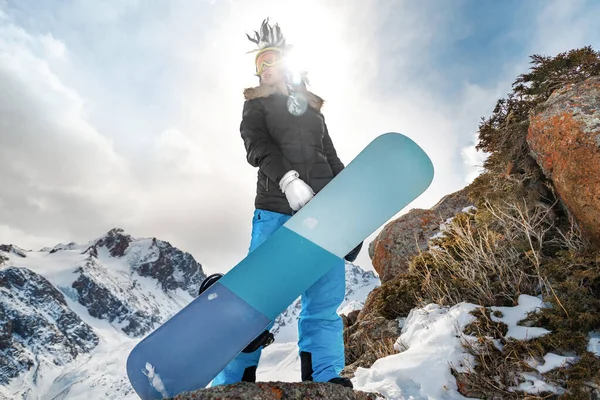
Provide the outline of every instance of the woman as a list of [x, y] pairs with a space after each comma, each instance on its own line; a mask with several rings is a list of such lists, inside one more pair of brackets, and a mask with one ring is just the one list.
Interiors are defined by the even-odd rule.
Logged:
[[[247, 37], [259, 46], [255, 59], [256, 74], [259, 78], [259, 86], [244, 90], [245, 100], [240, 130], [247, 154], [247, 161], [254, 167], [259, 167], [250, 248], [250, 253], [282, 225], [341, 171], [344, 167], [337, 154], [327, 129], [321, 109], [324, 102], [320, 97], [306, 90], [305, 76], [297, 85], [291, 84], [285, 65], [285, 56], [288, 48], [278, 26], [271, 27], [266, 19], [254, 38]], [[352, 387], [351, 380], [339, 376], [344, 364], [343, 323], [336, 311], [345, 296], [345, 261], [341, 259], [329, 271], [302, 295], [302, 306], [298, 326], [302, 381], [330, 382]], [[213, 381], [213, 386], [244, 381], [255, 381], [255, 374], [262, 348], [252, 352], [241, 352]], [[360, 246], [345, 258], [353, 262], [360, 250]]]

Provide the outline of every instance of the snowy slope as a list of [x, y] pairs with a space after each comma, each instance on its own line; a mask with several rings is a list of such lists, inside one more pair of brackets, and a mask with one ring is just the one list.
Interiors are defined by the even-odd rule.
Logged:
[[81, 399], [86, 398], [137, 399], [126, 377], [125, 364], [127, 354], [141, 338], [190, 302], [205, 276], [200, 265], [189, 255], [160, 240], [152, 239], [135, 239], [118, 229], [113, 229], [104, 236], [83, 245], [72, 243], [29, 252], [14, 246], [0, 246], [0, 399]]
[[[412, 310], [407, 318], [399, 321], [403, 331], [394, 346], [399, 353], [376, 360], [371, 368], [358, 368], [352, 380], [356, 390], [381, 393], [388, 399], [403, 400], [428, 400], [432, 399], [463, 400], [467, 399], [458, 392], [456, 381], [450, 371], [450, 365], [460, 372], [474, 367], [473, 357], [465, 351], [460, 341], [477, 341], [477, 338], [464, 334], [464, 328], [476, 318], [469, 313], [479, 306], [468, 303], [461, 303], [451, 307], [444, 307], [434, 304]], [[300, 361], [295, 343], [275, 343], [264, 350], [257, 372], [257, 379], [264, 381], [281, 381], [292, 382], [300, 380]], [[547, 333], [544, 329], [518, 325], [530, 312], [544, 305], [539, 298], [521, 294], [517, 307], [498, 307], [503, 314], [502, 321], [508, 325], [507, 337], [515, 337], [531, 339]], [[543, 390], [549, 390], [561, 394], [560, 390], [544, 383], [539, 374], [525, 374], [526, 382], [517, 388], [533, 394]], [[531, 365], [541, 373], [563, 366], [573, 360], [569, 357], [562, 357], [552, 353], [547, 353], [542, 364], [531, 361]]]

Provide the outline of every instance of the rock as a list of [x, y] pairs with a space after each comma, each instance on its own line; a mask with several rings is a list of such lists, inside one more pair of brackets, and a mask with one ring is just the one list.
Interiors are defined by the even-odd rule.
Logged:
[[369, 247], [369, 253], [374, 267], [383, 283], [407, 271], [409, 260], [418, 253], [427, 249], [429, 238], [439, 232], [440, 224], [472, 204], [467, 197], [467, 192], [466, 188], [442, 198], [431, 210], [415, 209], [386, 225]]
[[347, 315], [343, 314], [340, 315], [342, 319], [344, 328], [345, 329], [355, 324], [357, 320], [360, 310], [354, 310]]
[[174, 247], [168, 242], [159, 240], [152, 238], [152, 246], [158, 253], [158, 259], [143, 263], [134, 263], [133, 267], [140, 276], [155, 278], [160, 284], [163, 291], [175, 291], [179, 289], [186, 291], [195, 298], [201, 283], [206, 277], [202, 269], [201, 264], [197, 262], [190, 253], [184, 252]]
[[113, 258], [123, 258], [139, 276], [152, 278], [158, 281], [163, 291], [175, 291], [179, 289], [186, 291], [193, 297], [197, 296], [199, 286], [206, 277], [202, 269], [201, 264], [196, 261], [191, 254], [182, 251], [174, 247], [168, 242], [154, 238], [150, 239], [143, 238], [137, 239], [132, 237], [119, 228], [114, 228], [105, 235], [94, 242], [86, 251], [92, 258], [98, 258], [98, 249], [105, 248]]
[[123, 229], [117, 228], [113, 228], [103, 237], [96, 242], [95, 246], [100, 247], [104, 246], [108, 249], [111, 256], [114, 257], [123, 257], [129, 245], [133, 240], [131, 236], [125, 233]]
[[[351, 320], [349, 315], [345, 322], [344, 340], [345, 346], [346, 367], [343, 372], [344, 376], [351, 377], [358, 367], [369, 368], [377, 359], [394, 353], [393, 344], [400, 335], [401, 331], [397, 318], [387, 319], [381, 309], [381, 302], [386, 301], [389, 290], [385, 287], [395, 284], [394, 279], [407, 272], [410, 259], [428, 247], [429, 239], [438, 232], [442, 223], [472, 204], [467, 196], [466, 188], [442, 198], [431, 210], [415, 209], [387, 225], [369, 247], [369, 251], [373, 264], [381, 279], [382, 285], [374, 289], [367, 298], [364, 307], [356, 315], [352, 315], [355, 320]], [[402, 307], [406, 307], [406, 310], [396, 310], [401, 314], [415, 306], [414, 299], [405, 302], [403, 297], [396, 296]], [[410, 279], [404, 284], [414, 284]]]
[[361, 310], [355, 310], [351, 312], [350, 312], [347, 317], [348, 321], [348, 325], [350, 326], [355, 324], [357, 320], [359, 314]]
[[133, 309], [129, 305], [125, 304], [109, 289], [100, 282], [91, 277], [102, 273], [102, 267], [97, 266], [92, 259], [87, 261], [85, 268], [79, 268], [76, 272], [80, 274], [78, 278], [73, 282], [72, 287], [77, 292], [77, 299], [80, 304], [86, 307], [91, 316], [100, 319], [105, 319], [112, 323], [116, 322], [125, 333], [133, 337], [140, 337], [147, 333], [161, 322], [159, 317], [155, 314], [149, 314]]
[[300, 399], [315, 400], [319, 399], [336, 400], [373, 400], [384, 397], [374, 393], [367, 393], [353, 390], [336, 384], [307, 382], [297, 383], [275, 382], [253, 383], [241, 382], [235, 384], [218, 386], [178, 395], [170, 399], [173, 400], [280, 400], [293, 400]]
[[567, 85], [553, 93], [531, 118], [527, 139], [532, 155], [540, 166], [547, 178], [551, 180], [558, 195], [565, 206], [578, 223], [583, 232], [593, 242], [600, 245], [600, 77], [592, 77], [581, 83]]
[[26, 371], [42, 360], [47, 360], [58, 366], [63, 366], [73, 361], [79, 354], [87, 353], [97, 346], [99, 339], [91, 327], [80, 319], [68, 306], [63, 294], [42, 276], [24, 268], [9, 267], [0, 270], [0, 384], [6, 384], [13, 378]]
[[18, 247], [14, 245], [4, 245], [0, 244], [0, 251], [2, 251], [6, 253], [10, 253], [18, 255], [19, 257], [26, 258], [27, 256], [27, 251]]
[[[84, 252], [88, 256], [85, 262], [74, 271], [80, 276], [71, 284], [76, 293], [75, 300], [87, 308], [91, 316], [116, 324], [123, 332], [133, 337], [141, 337], [163, 322], [159, 306], [152, 306], [142, 298], [145, 310], [140, 308], [140, 299], [126, 294], [128, 288], [117, 284], [103, 263], [99, 262], [100, 254], [108, 255], [112, 258], [119, 259], [129, 266], [131, 281], [127, 283], [132, 289], [139, 285], [137, 276], [153, 278], [164, 292], [181, 290], [189, 293], [192, 297], [196, 297], [200, 284], [206, 277], [201, 266], [190, 254], [173, 247], [170, 243], [153, 238], [136, 239], [125, 233], [122, 229], [114, 228], [102, 237], [92, 242]], [[67, 245], [58, 245], [53, 251], [71, 250], [82, 247], [74, 243]]]

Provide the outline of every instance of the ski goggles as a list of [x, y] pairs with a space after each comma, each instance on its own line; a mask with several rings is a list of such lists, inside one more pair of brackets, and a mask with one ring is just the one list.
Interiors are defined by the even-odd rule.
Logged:
[[257, 54], [255, 59], [256, 69], [256, 75], [261, 75], [265, 67], [271, 67], [280, 63], [283, 61], [283, 57], [279, 48], [273, 47], [268, 47], [263, 49]]

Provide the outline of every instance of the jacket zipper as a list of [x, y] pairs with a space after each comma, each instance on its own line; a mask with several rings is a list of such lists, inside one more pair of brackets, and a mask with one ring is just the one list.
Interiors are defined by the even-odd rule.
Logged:
[[268, 176], [265, 176], [266, 184], [266, 191], [270, 190], [269, 189], [269, 180]]
[[309, 174], [305, 156], [304, 152], [305, 150], [303, 136], [304, 136], [304, 132], [302, 126], [301, 127], [301, 122], [299, 119], [300, 124], [301, 142], [303, 155], [304, 161], [305, 170], [306, 174], [305, 173], [306, 179], [306, 184], [309, 185], [310, 185], [309, 181]]

